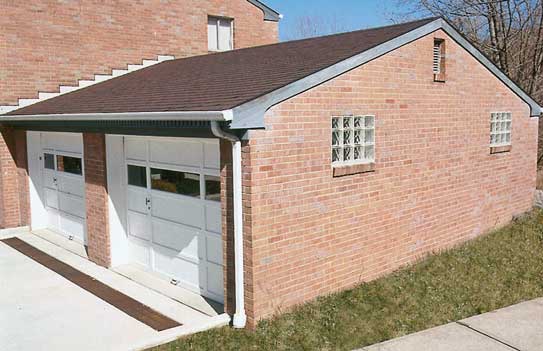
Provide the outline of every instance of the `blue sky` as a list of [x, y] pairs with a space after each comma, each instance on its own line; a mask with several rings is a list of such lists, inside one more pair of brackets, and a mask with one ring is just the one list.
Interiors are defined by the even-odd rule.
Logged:
[[280, 40], [291, 39], [292, 36], [296, 35], [298, 24], [302, 18], [307, 17], [315, 18], [317, 22], [326, 24], [320, 26], [331, 27], [333, 23], [343, 31], [360, 29], [364, 28], [390, 24], [390, 18], [389, 13], [397, 8], [397, 0], [263, 0], [267, 5], [285, 16], [280, 23]]

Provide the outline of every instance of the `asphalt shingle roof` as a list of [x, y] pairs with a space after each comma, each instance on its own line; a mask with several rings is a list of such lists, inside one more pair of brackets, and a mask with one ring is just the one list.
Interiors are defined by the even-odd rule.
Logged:
[[167, 61], [69, 93], [10, 112], [8, 115], [23, 115], [142, 112], [185, 111], [218, 111], [230, 109], [252, 100], [397, 37], [435, 20], [435, 17], [412, 22], [327, 36], [268, 45]]

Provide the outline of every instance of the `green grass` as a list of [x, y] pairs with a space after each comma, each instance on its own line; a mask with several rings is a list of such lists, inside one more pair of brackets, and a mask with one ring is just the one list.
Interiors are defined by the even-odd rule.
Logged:
[[537, 210], [503, 228], [456, 248], [425, 259], [418, 263], [375, 281], [366, 283], [351, 290], [323, 297], [296, 308], [291, 312], [260, 323], [255, 331], [237, 330], [227, 327], [196, 334], [153, 349], [157, 351], [176, 350], [350, 350], [496, 309], [523, 301], [543, 296], [543, 211]]

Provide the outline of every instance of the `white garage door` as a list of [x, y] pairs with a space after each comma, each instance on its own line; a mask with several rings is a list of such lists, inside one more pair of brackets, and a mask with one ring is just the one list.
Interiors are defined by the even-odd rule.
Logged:
[[219, 167], [219, 145], [216, 139], [159, 138], [125, 137], [124, 141], [127, 179], [127, 212], [130, 255], [132, 260], [170, 279], [175, 283], [218, 301], [223, 301], [223, 271]]
[[42, 168], [42, 180], [44, 203], [48, 219], [48, 227], [82, 244], [86, 244], [85, 227], [85, 214], [83, 148], [82, 134], [73, 133], [60, 133], [44, 132], [40, 134], [42, 152], [40, 157]]

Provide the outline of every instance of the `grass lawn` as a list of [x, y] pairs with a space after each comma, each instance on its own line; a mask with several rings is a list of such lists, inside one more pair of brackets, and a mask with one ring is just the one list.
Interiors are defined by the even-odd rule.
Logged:
[[377, 280], [362, 285], [354, 289], [320, 298], [272, 320], [261, 322], [255, 331], [236, 330], [226, 327], [201, 333], [152, 349], [156, 351], [177, 350], [350, 350], [496, 309], [523, 301], [543, 296], [543, 211], [535, 210], [528, 215], [501, 229], [456, 248], [425, 259], [418, 263]]

